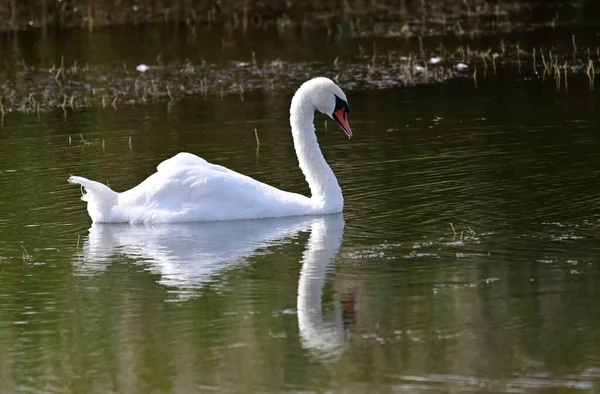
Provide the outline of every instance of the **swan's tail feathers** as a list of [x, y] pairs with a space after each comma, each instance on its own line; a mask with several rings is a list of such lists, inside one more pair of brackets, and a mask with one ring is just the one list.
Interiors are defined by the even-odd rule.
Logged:
[[79, 184], [85, 188], [85, 192], [82, 193], [82, 200], [94, 205], [95, 205], [104, 210], [112, 208], [117, 202], [118, 193], [114, 191], [107, 186], [101, 183], [87, 179], [87, 178], [76, 176], [69, 176], [68, 182], [72, 184]]

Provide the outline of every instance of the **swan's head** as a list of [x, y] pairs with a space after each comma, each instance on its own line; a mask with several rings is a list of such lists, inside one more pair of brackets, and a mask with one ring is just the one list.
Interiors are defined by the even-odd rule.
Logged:
[[352, 137], [352, 131], [348, 122], [348, 114], [350, 110], [347, 99], [345, 94], [338, 85], [334, 83], [331, 79], [323, 77], [317, 77], [306, 82], [300, 87], [299, 91], [306, 91], [306, 95], [313, 103], [316, 110], [332, 118], [343, 130], [347, 134], [349, 138]]

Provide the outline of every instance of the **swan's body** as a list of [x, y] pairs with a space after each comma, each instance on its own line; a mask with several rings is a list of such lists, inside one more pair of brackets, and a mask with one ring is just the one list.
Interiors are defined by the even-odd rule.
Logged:
[[69, 182], [82, 185], [87, 190], [81, 199], [87, 202], [88, 212], [93, 222], [168, 222], [211, 221], [338, 213], [343, 210], [343, 197], [336, 178], [323, 156], [316, 138], [313, 120], [315, 110], [325, 113], [337, 121], [348, 135], [352, 135], [347, 119], [348, 107], [346, 96], [338, 86], [327, 78], [315, 78], [304, 83], [293, 96], [290, 111], [290, 121], [294, 144], [300, 167], [304, 174], [311, 191], [311, 197], [284, 191], [218, 165], [212, 164], [190, 153], [180, 153], [158, 165], [157, 171], [137, 186], [122, 193], [117, 193], [101, 183], [76, 176], [70, 176]]
[[150, 222], [154, 223], [264, 218], [299, 215], [317, 213], [308, 197], [283, 191], [221, 166], [212, 164], [190, 153], [180, 153], [175, 156], [160, 163], [156, 172], [132, 189], [119, 193], [114, 192], [105, 185], [79, 177], [71, 177], [70, 182], [83, 185], [87, 192], [82, 198], [88, 202], [88, 211], [93, 222]]

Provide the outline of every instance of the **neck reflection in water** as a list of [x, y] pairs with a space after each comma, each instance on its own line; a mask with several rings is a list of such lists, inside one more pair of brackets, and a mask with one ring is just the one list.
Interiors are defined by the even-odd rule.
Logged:
[[303, 256], [298, 288], [297, 306], [298, 314], [298, 324], [303, 347], [311, 350], [313, 356], [323, 360], [341, 355], [346, 338], [344, 317], [339, 303], [334, 303], [334, 310], [324, 318], [322, 310], [322, 294], [326, 276], [328, 269], [335, 259], [341, 246], [343, 235], [344, 221], [341, 215], [330, 215], [322, 220], [312, 223], [310, 236]]
[[322, 295], [326, 273], [339, 251], [343, 236], [344, 223], [343, 214], [318, 216], [289, 217], [276, 219], [189, 223], [152, 226], [138, 226], [114, 224], [93, 224], [83, 244], [81, 261], [75, 265], [77, 272], [83, 276], [103, 272], [109, 264], [115, 260], [115, 255], [124, 255], [149, 266], [151, 272], [160, 275], [159, 284], [178, 289], [181, 299], [193, 297], [198, 289], [214, 279], [218, 273], [244, 263], [248, 257], [269, 253], [269, 247], [289, 243], [299, 232], [310, 230], [310, 235], [303, 255], [297, 295], [298, 324], [303, 346], [319, 358], [339, 354], [346, 337], [342, 310], [336, 302], [334, 311], [322, 316]]

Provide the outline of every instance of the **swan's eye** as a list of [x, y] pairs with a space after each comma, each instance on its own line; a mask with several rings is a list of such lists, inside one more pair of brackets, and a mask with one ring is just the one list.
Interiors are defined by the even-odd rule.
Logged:
[[346, 114], [350, 112], [350, 110], [349, 106], [347, 102], [336, 95], [334, 95], [336, 99], [336, 102], [335, 107], [333, 112], [334, 114], [340, 110], [340, 109], [344, 109], [344, 112], [345, 116], [347, 116]]

